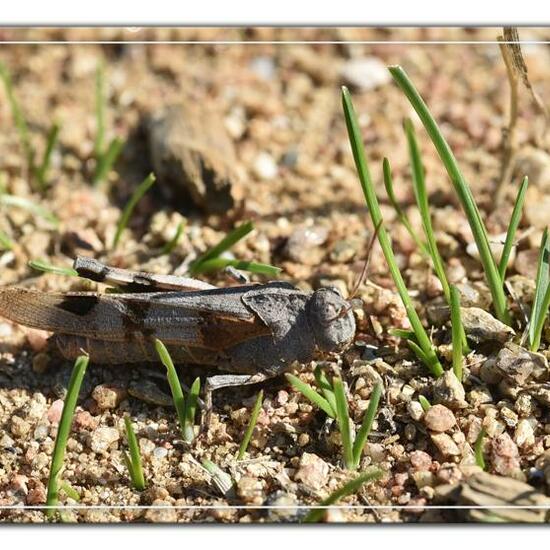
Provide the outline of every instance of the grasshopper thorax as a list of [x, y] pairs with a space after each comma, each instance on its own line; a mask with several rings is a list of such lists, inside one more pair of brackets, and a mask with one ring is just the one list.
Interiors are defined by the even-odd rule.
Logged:
[[313, 293], [307, 304], [307, 313], [310, 326], [313, 332], [317, 348], [323, 352], [336, 352], [348, 346], [354, 338], [356, 329], [355, 320], [350, 305], [335, 288], [320, 288]]

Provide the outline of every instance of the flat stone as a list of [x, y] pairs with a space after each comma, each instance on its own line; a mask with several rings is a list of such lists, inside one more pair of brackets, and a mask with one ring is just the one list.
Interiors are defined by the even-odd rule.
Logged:
[[500, 350], [497, 356], [495, 365], [501, 375], [509, 382], [515, 385], [523, 386], [531, 377], [536, 378], [540, 378], [548, 374], [548, 361], [542, 354], [531, 352], [515, 344], [508, 342], [505, 347]]
[[515, 334], [514, 330], [494, 317], [486, 311], [480, 308], [474, 307], [466, 308], [462, 306], [461, 312], [464, 329], [469, 340], [476, 344], [480, 344], [488, 342], [500, 343], [504, 343], [511, 339]]

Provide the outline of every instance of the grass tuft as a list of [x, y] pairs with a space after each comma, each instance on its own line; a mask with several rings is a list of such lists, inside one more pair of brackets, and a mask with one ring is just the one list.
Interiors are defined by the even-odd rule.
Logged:
[[98, 185], [104, 181], [121, 153], [124, 143], [120, 137], [114, 137], [105, 147], [106, 121], [106, 115], [107, 95], [105, 91], [105, 70], [104, 65], [101, 61], [97, 66], [95, 83], [96, 91], [95, 105], [96, 123], [96, 136], [94, 142], [94, 156], [96, 161], [96, 165], [93, 180], [94, 185]]
[[50, 507], [47, 511], [48, 518], [52, 517], [55, 511], [54, 507], [58, 506], [59, 488], [59, 478], [62, 470], [66, 446], [71, 428], [72, 421], [81, 386], [89, 361], [89, 357], [84, 355], [76, 359], [70, 379], [55, 442], [52, 459], [48, 483], [46, 506]]
[[146, 487], [143, 470], [141, 456], [139, 446], [133, 427], [131, 420], [129, 416], [125, 416], [124, 420], [129, 450], [130, 454], [125, 451], [123, 451], [124, 460], [128, 469], [131, 481], [134, 488], [139, 491], [143, 491]]
[[493, 300], [493, 304], [497, 318], [510, 326], [511, 320], [507, 305], [503, 282], [492, 254], [486, 230], [479, 211], [470, 189], [459, 168], [456, 159], [427, 106], [402, 67], [398, 66], [393, 66], [388, 69], [395, 81], [406, 96], [421, 120], [437, 151], [446, 169], [464, 210], [471, 228], [490, 289]]
[[253, 231], [254, 227], [252, 222], [248, 221], [235, 228], [229, 233], [216, 245], [203, 254], [190, 264], [189, 271], [190, 275], [195, 276], [202, 273], [206, 273], [220, 270], [228, 266], [245, 271], [272, 276], [277, 276], [281, 271], [281, 269], [267, 264], [230, 259], [221, 257], [222, 254], [230, 249], [235, 244]]
[[344, 464], [347, 469], [356, 470], [359, 466], [363, 450], [372, 427], [382, 393], [382, 385], [378, 382], [374, 388], [369, 403], [358, 432], [354, 437], [354, 427], [349, 415], [348, 405], [342, 381], [340, 377], [335, 377], [331, 383], [319, 367], [315, 367], [315, 382], [323, 394], [322, 395], [310, 385], [302, 381], [294, 375], [286, 374], [287, 379], [293, 387], [315, 405], [321, 409], [331, 418], [336, 419], [341, 436], [342, 443]]
[[200, 389], [200, 380], [197, 378], [193, 383], [186, 400], [174, 365], [171, 357], [164, 343], [160, 339], [155, 339], [155, 347], [161, 361], [167, 369], [167, 378], [171, 391], [174, 404], [178, 417], [182, 438], [189, 443], [194, 439], [194, 421], [198, 396]]
[[538, 351], [540, 345], [542, 333], [550, 305], [550, 241], [548, 232], [548, 228], [545, 228], [542, 235], [538, 259], [535, 294], [529, 322], [529, 343], [531, 351]]
[[256, 401], [252, 410], [249, 423], [246, 430], [238, 452], [237, 460], [242, 460], [245, 454], [252, 436], [262, 406], [263, 398], [263, 390], [259, 391]]
[[156, 179], [153, 173], [150, 173], [137, 187], [124, 208], [115, 233], [112, 244], [112, 250], [116, 249], [120, 240], [121, 236], [129, 221], [134, 209], [137, 204], [154, 183]]
[[381, 469], [373, 467], [361, 474], [351, 481], [347, 483], [339, 489], [335, 491], [327, 498], [320, 503], [320, 507], [312, 510], [303, 518], [302, 523], [317, 523], [322, 520], [326, 512], [326, 507], [333, 505], [341, 499], [346, 497], [355, 493], [361, 488], [363, 484], [380, 479], [384, 473]]
[[351, 146], [357, 170], [373, 225], [378, 228], [378, 239], [393, 279], [408, 316], [410, 323], [415, 334], [416, 342], [409, 341], [420, 359], [428, 368], [434, 376], [438, 377], [443, 374], [443, 369], [436, 354], [433, 346], [419, 318], [407, 289], [394, 255], [388, 234], [383, 224], [382, 215], [368, 166], [357, 119], [348, 89], [343, 86], [342, 91], [342, 99], [347, 128]]

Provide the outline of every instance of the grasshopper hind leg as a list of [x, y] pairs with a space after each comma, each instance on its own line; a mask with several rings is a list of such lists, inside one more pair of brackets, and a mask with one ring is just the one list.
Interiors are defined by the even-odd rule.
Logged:
[[228, 387], [248, 385], [259, 383], [273, 377], [263, 373], [257, 373], [252, 375], [246, 374], [224, 374], [211, 376], [206, 379], [204, 390], [204, 408], [202, 409], [200, 431], [205, 432], [210, 424], [213, 407], [212, 396], [213, 391]]

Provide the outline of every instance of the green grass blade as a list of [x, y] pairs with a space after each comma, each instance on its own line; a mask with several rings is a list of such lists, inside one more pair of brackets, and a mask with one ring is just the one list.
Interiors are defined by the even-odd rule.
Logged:
[[483, 450], [483, 443], [486, 432], [485, 428], [482, 428], [479, 433], [478, 437], [476, 439], [474, 446], [475, 460], [477, 465], [484, 470], [486, 469], [486, 464], [484, 459]]
[[152, 172], [145, 178], [135, 190], [125, 207], [117, 226], [116, 232], [113, 239], [112, 247], [113, 251], [118, 245], [121, 236], [128, 223], [134, 209], [137, 204], [154, 183], [156, 178]]
[[5, 250], [12, 250], [14, 245], [13, 241], [10, 238], [4, 231], [0, 230], [0, 249]]
[[424, 412], [426, 412], [430, 409], [431, 405], [427, 398], [422, 395], [418, 395], [418, 400], [421, 405]]
[[189, 443], [193, 441], [195, 435], [194, 430], [194, 424], [197, 404], [198, 402], [201, 384], [198, 376], [194, 381], [185, 400], [185, 422], [183, 430], [184, 434], [184, 440]]
[[393, 279], [420, 347], [432, 366], [431, 370], [435, 376], [441, 375], [443, 371], [430, 340], [413, 305], [395, 258], [387, 232], [382, 223], [382, 216], [368, 167], [358, 123], [349, 92], [346, 87], [342, 87], [342, 98], [345, 117], [351, 146], [358, 174], [373, 224], [378, 228], [378, 239]]
[[[334, 504], [341, 499], [355, 493], [360, 489], [362, 485], [368, 482], [380, 479], [382, 477], [384, 472], [378, 468], [372, 468], [357, 476], [354, 480], [347, 483], [342, 487], [334, 492], [326, 499], [321, 502], [320, 506], [326, 507]], [[301, 523], [317, 523], [321, 521], [326, 511], [327, 510], [323, 508], [312, 509], [303, 519]]]
[[47, 184], [46, 186], [47, 175], [51, 162], [51, 157], [55, 146], [57, 142], [60, 129], [60, 125], [54, 122], [48, 133], [46, 146], [41, 163], [36, 172], [36, 178], [42, 190], [46, 190]]
[[178, 243], [181, 237], [185, 224], [182, 220], [178, 225], [176, 231], [174, 235], [170, 241], [165, 244], [161, 250], [161, 255], [165, 255], [169, 254], [174, 250]]
[[467, 217], [479, 252], [481, 261], [492, 295], [495, 312], [498, 319], [510, 326], [511, 320], [507, 307], [506, 297], [504, 293], [503, 282], [499, 274], [496, 263], [492, 255], [485, 227], [470, 189], [459, 168], [456, 159], [428, 108], [406, 73], [400, 66], [391, 66], [389, 70], [395, 81], [405, 94], [421, 120], [437, 151], [446, 169]]
[[[63, 466], [65, 451], [71, 427], [73, 417], [81, 386], [89, 361], [89, 356], [79, 356], [75, 362], [70, 379], [68, 384], [67, 393], [65, 400], [54, 446], [48, 484], [46, 506], [56, 506], [58, 503], [59, 487], [59, 475]], [[49, 508], [46, 515], [50, 518], [54, 515], [54, 508]]]
[[55, 266], [46, 262], [42, 260], [32, 260], [28, 262], [28, 266], [38, 271], [60, 275], [71, 276], [79, 276], [78, 272], [71, 268], [61, 267]]
[[9, 206], [23, 209], [38, 217], [44, 219], [57, 228], [59, 225], [59, 221], [55, 215], [51, 213], [46, 209], [25, 198], [3, 193], [0, 193], [0, 205]]
[[314, 374], [316, 382], [319, 388], [322, 392], [325, 398], [329, 404], [333, 412], [332, 418], [336, 418], [336, 400], [334, 394], [333, 388], [327, 377], [323, 371], [320, 366], [316, 366], [314, 370]]
[[263, 390], [260, 390], [253, 408], [251, 414], [249, 423], [246, 430], [238, 452], [237, 460], [242, 460], [248, 447], [250, 441], [260, 412], [263, 400]]
[[118, 137], [113, 138], [104, 154], [97, 159], [97, 164], [93, 180], [95, 186], [105, 180], [109, 172], [116, 162], [121, 152], [124, 145], [124, 141]]
[[408, 217], [399, 204], [395, 195], [392, 176], [391, 167], [388, 159], [385, 157], [383, 160], [383, 176], [385, 189], [391, 204], [396, 212], [399, 220], [405, 228], [423, 255], [429, 255], [428, 249], [425, 243], [420, 238], [414, 229]]
[[174, 365], [170, 355], [166, 347], [161, 340], [155, 338], [155, 347], [161, 361], [167, 370], [167, 378], [171, 391], [174, 404], [177, 414], [183, 439], [185, 440], [184, 426], [186, 422], [185, 409], [185, 400], [180, 382]]
[[212, 259], [217, 258], [224, 252], [230, 249], [235, 244], [247, 235], [254, 229], [254, 225], [250, 220], [237, 227], [229, 233], [217, 244], [191, 263], [190, 268], [190, 273], [195, 274], [199, 272], [202, 263]]
[[99, 62], [96, 69], [95, 88], [95, 103], [96, 125], [96, 134], [94, 142], [94, 155], [97, 162], [103, 156], [104, 152], [105, 126], [105, 110], [106, 101], [104, 81], [104, 66], [103, 62]]
[[451, 325], [452, 337], [452, 359], [453, 371], [458, 380], [461, 382], [463, 381], [463, 351], [462, 347], [464, 331], [461, 318], [460, 303], [460, 296], [457, 288], [453, 284], [450, 288]]
[[139, 491], [142, 491], [146, 488], [139, 445], [133, 427], [131, 420], [129, 416], [125, 416], [124, 419], [128, 444], [130, 455], [129, 459], [126, 455], [129, 466], [130, 475], [131, 477], [133, 486]]
[[353, 457], [355, 468], [359, 467], [361, 457], [365, 444], [370, 433], [378, 409], [379, 403], [382, 393], [382, 385], [379, 381], [375, 386], [373, 390], [370, 398], [368, 407], [364, 415], [362, 423], [354, 442], [353, 447]]
[[441, 283], [445, 297], [449, 304], [450, 294], [449, 285], [444, 268], [443, 263], [437, 245], [433, 229], [426, 186], [425, 182], [424, 171], [421, 155], [413, 125], [410, 119], [405, 119], [404, 126], [408, 143], [410, 160], [412, 169], [412, 178], [414, 193], [421, 217], [424, 231], [427, 241], [427, 247], [435, 273]]
[[508, 227], [505, 241], [499, 264], [499, 274], [503, 282], [504, 281], [511, 251], [514, 243], [515, 235], [521, 219], [528, 183], [528, 177], [526, 176], [523, 180], [518, 192], [515, 202], [509, 226]]
[[310, 401], [326, 413], [330, 418], [336, 418], [336, 415], [328, 401], [313, 388], [310, 385], [303, 382], [297, 377], [287, 372], [285, 376], [293, 388], [301, 393]]
[[6, 66], [0, 61], [0, 78], [3, 82], [13, 119], [19, 135], [20, 142], [26, 158], [29, 170], [32, 172], [34, 167], [34, 151], [30, 139], [28, 127], [24, 116], [17, 100], [13, 89], [13, 85], [10, 74]]
[[279, 275], [282, 269], [271, 265], [248, 261], [244, 261], [217, 257], [201, 262], [197, 267], [193, 268], [192, 272], [194, 275], [213, 272], [221, 270], [228, 266], [234, 267], [235, 269], [275, 277]]
[[66, 482], [61, 482], [59, 486], [59, 490], [64, 492], [68, 497], [78, 502], [80, 501], [80, 496], [78, 492]]
[[346, 396], [344, 390], [343, 384], [341, 379], [336, 377], [333, 382], [334, 393], [336, 401], [337, 419], [342, 442], [344, 464], [347, 469], [355, 469], [352, 438], [351, 431], [351, 424]]
[[550, 288], [550, 241], [548, 232], [548, 228], [545, 228], [542, 235], [538, 259], [535, 294], [529, 324], [529, 336], [530, 350], [535, 351], [539, 349], [542, 331], [548, 311], [548, 304], [545, 305], [545, 298]]

